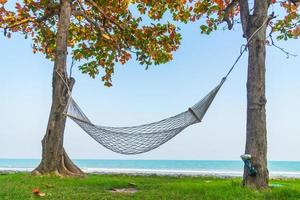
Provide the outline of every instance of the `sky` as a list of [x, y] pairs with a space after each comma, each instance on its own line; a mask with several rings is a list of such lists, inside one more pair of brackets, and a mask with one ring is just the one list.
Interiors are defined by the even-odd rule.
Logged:
[[[181, 47], [174, 55], [173, 61], [163, 65], [151, 67], [147, 70], [133, 60], [122, 66], [117, 65], [113, 79], [113, 87], [109, 88], [104, 87], [99, 77], [94, 80], [83, 74], [76, 68], [72, 71], [76, 81], [73, 92], [74, 98], [89, 117], [95, 124], [111, 126], [129, 126], [142, 124], [160, 120], [174, 115], [184, 111], [199, 100], [215, 87], [226, 73], [240, 52], [241, 45], [245, 43], [239, 26], [231, 31], [218, 31], [208, 36], [200, 35], [199, 23], [193, 23], [186, 25], [180, 25], [183, 38]], [[71, 158], [82, 159], [170, 159], [211, 160], [238, 160], [245, 148], [247, 55], [245, 54], [221, 89], [201, 123], [189, 127], [164, 145], [150, 152], [133, 156], [126, 156], [114, 153], [106, 149], [96, 142], [74, 123], [68, 119], [65, 133], [64, 145]], [[10, 40], [0, 35], [0, 55], [1, 61], [0, 86], [0, 158], [41, 158], [41, 141], [45, 133], [51, 102], [51, 86], [53, 63], [46, 60], [42, 54], [32, 54], [31, 40], [26, 40], [20, 35], [15, 35]], [[285, 54], [273, 47], [267, 47], [267, 75], [266, 79], [267, 101], [268, 160], [285, 160], [300, 161], [299, 146], [300, 136], [300, 40], [291, 40], [286, 42], [277, 42], [278, 45], [299, 56], [287, 59]]]

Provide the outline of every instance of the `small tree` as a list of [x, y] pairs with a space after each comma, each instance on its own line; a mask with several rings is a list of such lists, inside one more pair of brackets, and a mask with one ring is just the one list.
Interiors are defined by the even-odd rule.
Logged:
[[[183, 0], [180, 2], [188, 7], [177, 15], [173, 15], [174, 20], [189, 21], [200, 21], [201, 24], [200, 29], [202, 34], [209, 34], [222, 26], [222, 28], [231, 30], [235, 26], [241, 24], [241, 28], [243, 32], [243, 36], [250, 43], [247, 45], [248, 53], [248, 69], [247, 92], [247, 119], [246, 142], [245, 153], [252, 155], [252, 163], [258, 172], [255, 176], [251, 176], [245, 168], [244, 173], [243, 186], [260, 189], [268, 187], [267, 150], [266, 110], [265, 109], [266, 102], [265, 89], [265, 73], [266, 45], [272, 45], [282, 51], [288, 56], [291, 54], [275, 44], [272, 35], [276, 33], [277, 39], [282, 40], [293, 38], [297, 39], [300, 34], [300, 16], [298, 10], [300, 0], [285, 0], [283, 1], [273, 0], [189, 0], [189, 1]], [[139, 0], [134, 1], [139, 4], [143, 11], [148, 10], [148, 14], [160, 16], [167, 7], [169, 1], [159, 0], [157, 1]], [[275, 13], [269, 13], [269, 8], [271, 4]], [[154, 5], [160, 9], [157, 10], [150, 9]], [[267, 27], [270, 26], [270, 31], [267, 35]], [[225, 21], [226, 26], [223, 25]]]
[[[247, 90], [247, 120], [245, 153], [252, 156], [251, 161], [257, 172], [256, 176], [250, 175], [245, 166], [243, 181], [243, 185], [251, 188], [262, 189], [268, 187], [268, 183], [269, 175], [267, 167], [267, 139], [266, 116], [266, 111], [265, 106], [267, 102], [265, 92], [265, 74], [266, 68], [265, 64], [266, 56], [266, 45], [272, 45], [284, 52], [287, 56], [292, 55], [275, 44], [273, 38], [273, 34], [277, 34], [276, 36], [279, 40], [292, 38], [297, 39], [300, 34], [300, 16], [298, 10], [298, 0], [289, 1], [265, 0], [214, 0], [212, 1], [206, 0], [195, 2], [193, 10], [195, 15], [191, 16], [191, 20], [205, 16], [206, 22], [200, 26], [202, 33], [207, 34], [217, 29], [222, 22], [226, 22], [229, 30], [240, 23], [243, 31], [243, 37], [247, 39], [248, 43], [247, 47], [248, 53], [248, 67]], [[273, 9], [272, 13], [269, 12], [271, 4]], [[268, 25], [270, 27], [270, 31], [267, 35]]]
[[[66, 65], [68, 52], [72, 55], [73, 59], [83, 64], [78, 67], [82, 72], [94, 78], [99, 74], [102, 74], [101, 78], [106, 86], [111, 86], [112, 76], [114, 72], [115, 63], [125, 64], [134, 53], [139, 63], [147, 65], [166, 63], [172, 59], [172, 52], [177, 50], [181, 38], [174, 25], [168, 22], [163, 24], [159, 23], [144, 23], [140, 16], [135, 17], [129, 9], [129, 0], [113, 0], [107, 1], [99, 0], [24, 0], [20, 3], [15, 3], [15, 11], [9, 11], [4, 7], [8, 0], [0, 0], [0, 26], [4, 31], [6, 36], [10, 38], [12, 33], [19, 32], [32, 39], [33, 43], [33, 51], [45, 54], [48, 59], [54, 61], [52, 88], [53, 86], [52, 104], [46, 133], [42, 141], [42, 159], [40, 165], [34, 170], [34, 174], [41, 174], [54, 173], [62, 175], [83, 175], [82, 171], [71, 161], [63, 147], [63, 140], [66, 118], [63, 113], [66, 107], [69, 96], [68, 89], [72, 90], [75, 80], [67, 75]], [[185, 7], [181, 2], [172, 2], [162, 10], [154, 4], [149, 6], [153, 13], [149, 13], [150, 18], [158, 20], [167, 9], [177, 16], [184, 11]], [[145, 3], [140, 2], [136, 8], [144, 14]]]

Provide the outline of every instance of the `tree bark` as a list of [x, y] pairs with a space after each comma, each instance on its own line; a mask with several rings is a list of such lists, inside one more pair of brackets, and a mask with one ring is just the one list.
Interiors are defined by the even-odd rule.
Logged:
[[[259, 189], [263, 189], [268, 187], [268, 183], [269, 175], [267, 167], [267, 140], [266, 117], [266, 112], [265, 105], [266, 107], [265, 84], [265, 76], [266, 66], [265, 68], [266, 50], [265, 44], [266, 36], [266, 24], [253, 37], [248, 46], [248, 67], [247, 90], [247, 117], [246, 140], [245, 154], [249, 154], [252, 156], [251, 160], [252, 164], [257, 171], [257, 175], [250, 176], [246, 168], [244, 170], [243, 185], [250, 188]], [[262, 26], [264, 22], [268, 17], [269, 0], [256, 0], [255, 2], [253, 15], [249, 15], [246, 26], [246, 36], [248, 40], [256, 30]]]
[[68, 79], [66, 70], [67, 52], [67, 42], [71, 13], [71, 0], [62, 0], [58, 25], [57, 29], [56, 50], [54, 65], [52, 85], [53, 89], [52, 100], [52, 104], [48, 124], [46, 133], [42, 141], [42, 159], [40, 164], [33, 172], [33, 174], [55, 174], [65, 176], [83, 176], [84, 173], [71, 161], [63, 147], [63, 142], [66, 119], [64, 112], [68, 102], [69, 96], [68, 88], [71, 90], [75, 82], [73, 78]]

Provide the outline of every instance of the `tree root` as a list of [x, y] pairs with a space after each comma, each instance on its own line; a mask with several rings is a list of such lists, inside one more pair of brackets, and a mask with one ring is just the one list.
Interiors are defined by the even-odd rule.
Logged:
[[78, 177], [84, 177], [85, 175], [83, 171], [78, 167], [74, 164], [67, 154], [63, 148], [63, 154], [60, 160], [57, 165], [53, 170], [53, 168], [49, 169], [48, 167], [43, 164], [43, 159], [41, 162], [39, 166], [30, 173], [33, 175], [39, 176], [46, 175], [53, 175], [63, 177], [69, 176]]

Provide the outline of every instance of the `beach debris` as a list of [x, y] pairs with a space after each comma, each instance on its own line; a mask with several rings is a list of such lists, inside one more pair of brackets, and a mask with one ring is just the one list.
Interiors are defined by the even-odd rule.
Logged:
[[127, 187], [129, 188], [113, 188], [109, 190], [113, 193], [118, 193], [129, 194], [133, 194], [137, 192], [138, 191], [137, 189], [132, 187]]
[[45, 193], [39, 193], [38, 196], [40, 197], [44, 197], [45, 195]]
[[39, 188], [34, 188], [33, 190], [32, 188], [32, 193], [37, 196], [40, 197], [44, 197], [45, 195], [45, 193], [41, 192]]
[[124, 188], [113, 188], [109, 189], [111, 192], [116, 193], [131, 194], [133, 194], [137, 192], [138, 191], [136, 187], [137, 187], [137, 184], [133, 183], [128, 183], [128, 186]]

